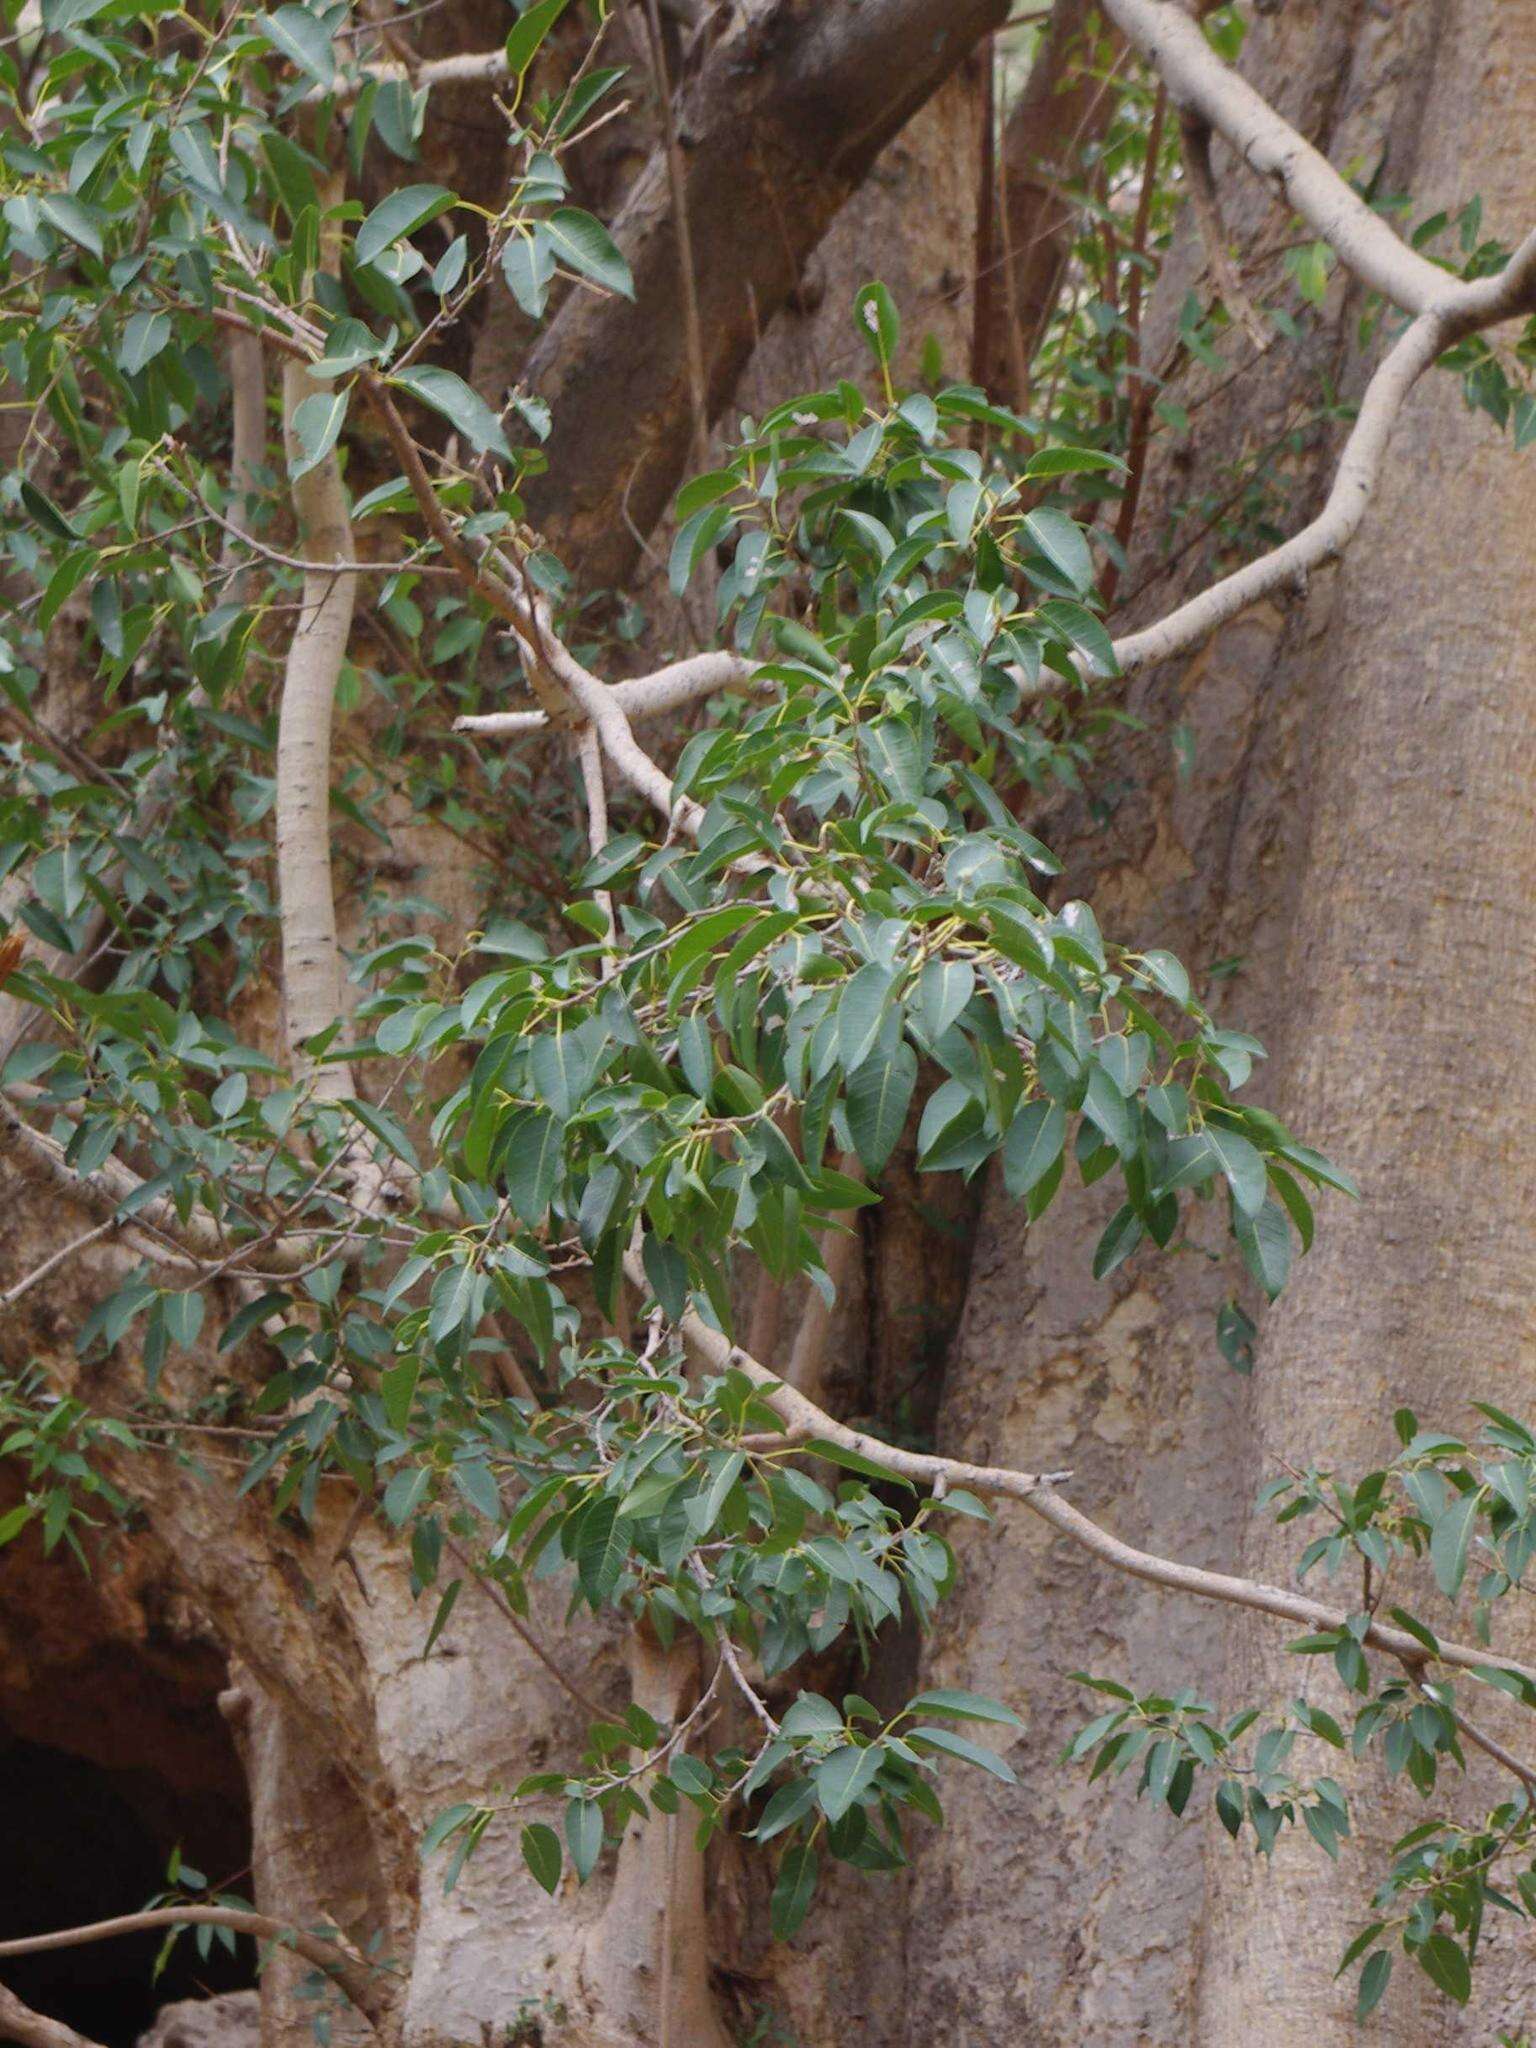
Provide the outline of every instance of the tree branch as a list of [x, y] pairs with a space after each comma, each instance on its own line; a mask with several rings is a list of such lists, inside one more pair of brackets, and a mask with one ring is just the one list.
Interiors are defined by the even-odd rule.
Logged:
[[[1262, 1612], [1312, 1630], [1342, 1629], [1349, 1619], [1344, 1611], [1285, 1589], [1164, 1558], [1120, 1540], [1062, 1498], [1055, 1487], [1070, 1475], [1034, 1473], [901, 1449], [835, 1420], [817, 1405], [689, 1310], [678, 1325], [687, 1347], [713, 1371], [738, 1370], [754, 1383], [793, 1433], [842, 1446], [897, 1478], [942, 1491], [958, 1486], [975, 1493], [1015, 1500], [1084, 1549], [1123, 1573], [1169, 1590]], [[1489, 1649], [1440, 1640], [1439, 1662], [1465, 1669], [1499, 1666], [1536, 1682], [1536, 1669], [1499, 1656]], [[1373, 1619], [1362, 1640], [1394, 1657], [1426, 1659], [1424, 1643], [1407, 1632]], [[624, 1257], [627, 1276], [646, 1295], [651, 1291], [638, 1250], [633, 1248]]]
[[378, 1974], [339, 1932], [329, 1939], [251, 1910], [190, 1904], [149, 1910], [47, 1934], [0, 1942], [0, 1958], [56, 1951], [147, 1930], [176, 1928], [192, 1925], [217, 1926], [289, 1947], [337, 1983], [356, 2009], [377, 2028], [386, 2018], [393, 2002]]
[[1405, 311], [1418, 316], [1444, 301], [1450, 280], [1443, 269], [1409, 248], [1304, 138], [1211, 49], [1197, 20], [1170, 0], [1103, 0], [1105, 14], [1152, 63], [1181, 111], [1194, 115], [1223, 137], [1252, 170], [1275, 183], [1288, 204], [1359, 279]]
[[7, 1098], [0, 1094], [0, 1163], [9, 1164], [24, 1181], [49, 1187], [99, 1222], [131, 1233], [152, 1258], [197, 1267], [236, 1265], [241, 1256], [260, 1247], [265, 1264], [292, 1273], [313, 1262], [323, 1243], [306, 1233], [253, 1239], [250, 1244], [232, 1247], [213, 1217], [195, 1210], [184, 1223], [168, 1196], [139, 1200], [130, 1216], [121, 1215], [122, 1203], [140, 1194], [144, 1184], [122, 1163], [110, 1159], [95, 1175], [80, 1175], [68, 1164], [54, 1140], [27, 1125]]
[[[1121, 670], [1128, 674], [1188, 650], [1246, 608], [1338, 555], [1357, 530], [1376, 487], [1391, 430], [1414, 382], [1442, 353], [1463, 337], [1536, 305], [1536, 233], [1527, 236], [1500, 274], [1465, 283], [1407, 247], [1312, 146], [1212, 51], [1195, 19], [1168, 0], [1102, 0], [1106, 14], [1151, 61], [1181, 111], [1186, 141], [1218, 132], [1254, 171], [1277, 181], [1284, 197], [1354, 275], [1414, 317], [1368, 384], [1324, 509], [1300, 534], [1187, 602], [1161, 621], [1114, 643]], [[1195, 149], [1191, 169], [1198, 196], [1200, 150]]]
[[19, 2048], [100, 2048], [97, 2044], [65, 2024], [37, 2012], [25, 2004], [4, 1986], [0, 1984], [0, 2040], [21, 2044]]
[[1274, 330], [1267, 326], [1247, 293], [1229, 248], [1210, 152], [1212, 132], [1208, 124], [1199, 117], [1187, 113], [1181, 116], [1181, 138], [1190, 199], [1217, 297], [1261, 353], [1267, 350], [1274, 338]]
[[[605, 687], [630, 719], [658, 717], [720, 692], [749, 690], [757, 664], [734, 653], [708, 652], [677, 661], [641, 677], [623, 679]], [[544, 711], [517, 711], [462, 716], [454, 721], [452, 731], [492, 735], [519, 735], [547, 729], [550, 721]]]
[[[341, 980], [330, 849], [330, 763], [334, 701], [351, 631], [357, 580], [352, 573], [309, 570], [304, 573], [301, 613], [287, 653], [277, 740], [275, 816], [286, 1033], [292, 1062], [323, 1100], [340, 1100], [354, 1095], [353, 1079], [345, 1062], [318, 1065], [301, 1050], [305, 1041], [335, 1026], [341, 1012]], [[329, 563], [351, 563], [355, 553], [349, 511], [335, 450], [292, 481], [291, 494], [305, 556]], [[283, 369], [283, 424], [290, 469], [304, 456], [295, 421], [300, 407], [314, 395], [329, 395], [329, 384], [315, 381], [302, 363], [288, 360]]]
[[1129, 674], [1188, 650], [1245, 609], [1339, 555], [1357, 531], [1378, 484], [1385, 453], [1398, 416], [1414, 384], [1447, 348], [1468, 334], [1531, 307], [1536, 290], [1536, 237], [1534, 233], [1520, 246], [1503, 273], [1468, 285], [1448, 281], [1440, 302], [1414, 319], [1370, 378], [1325, 505], [1316, 518], [1285, 543], [1213, 585], [1153, 625], [1115, 641], [1114, 647], [1122, 672]]

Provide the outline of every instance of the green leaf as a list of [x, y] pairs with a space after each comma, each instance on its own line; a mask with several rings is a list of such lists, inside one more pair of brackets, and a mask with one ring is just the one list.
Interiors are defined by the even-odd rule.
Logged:
[[556, 260], [548, 235], [537, 225], [530, 231], [513, 232], [504, 248], [501, 259], [504, 278], [520, 309], [531, 318], [541, 319], [547, 306], [548, 288], [556, 273]]
[[260, 146], [267, 161], [276, 190], [290, 222], [296, 222], [306, 209], [314, 207], [318, 215], [320, 200], [310, 157], [278, 130], [267, 128], [261, 133]]
[[795, 1738], [828, 1734], [843, 1735], [845, 1725], [843, 1717], [829, 1700], [820, 1695], [801, 1691], [783, 1716], [782, 1731], [786, 1736]]
[[335, 79], [335, 64], [331, 36], [321, 21], [301, 5], [286, 5], [271, 15], [257, 18], [253, 25], [275, 49], [323, 89], [328, 89]]
[[172, 327], [169, 315], [161, 311], [147, 312], [140, 311], [133, 314], [125, 324], [116, 359], [120, 368], [129, 374], [138, 374], [167, 347], [171, 339]]
[[1146, 974], [1161, 991], [1182, 1007], [1190, 1003], [1191, 987], [1189, 974], [1177, 957], [1167, 950], [1155, 949], [1143, 955], [1143, 964]]
[[1109, 636], [1101, 621], [1081, 605], [1069, 600], [1052, 598], [1037, 607], [1037, 619], [1049, 626], [1083, 656], [1092, 672], [1108, 677], [1119, 674], [1119, 665]]
[[440, 186], [432, 184], [415, 184], [393, 191], [369, 214], [357, 231], [353, 249], [354, 260], [361, 265], [370, 264], [394, 243], [443, 213], [456, 203], [456, 195]]
[[938, 1750], [972, 1764], [1004, 1782], [1012, 1784], [1017, 1782], [1015, 1774], [1009, 1765], [992, 1751], [972, 1743], [946, 1729], [924, 1726], [907, 1731], [906, 1738], [911, 1743]]
[[860, 1162], [873, 1178], [885, 1168], [904, 1128], [918, 1074], [918, 1061], [912, 1048], [903, 1040], [898, 1043], [889, 1059], [875, 1057], [865, 1060], [847, 1079], [848, 1129]]
[[616, 1586], [628, 1548], [629, 1532], [620, 1526], [617, 1501], [606, 1497], [598, 1500], [588, 1511], [580, 1528], [576, 1556], [578, 1578], [593, 1608], [600, 1607]]
[[642, 1250], [642, 1261], [647, 1278], [665, 1314], [674, 1322], [680, 1319], [686, 1309], [688, 1286], [688, 1267], [686, 1259], [676, 1246], [652, 1233], [647, 1233]]
[[833, 1440], [818, 1438], [809, 1441], [805, 1446], [806, 1454], [823, 1458], [844, 1468], [885, 1483], [911, 1486], [911, 1482], [870, 1457]]
[[983, 497], [982, 486], [977, 482], [965, 480], [953, 485], [946, 497], [946, 520], [951, 537], [961, 547], [968, 546], [975, 526], [977, 513]]
[[926, 963], [918, 979], [917, 996], [922, 1026], [930, 1043], [937, 1041], [959, 1017], [974, 993], [976, 985], [975, 971], [967, 962], [933, 959]]
[[408, 1358], [380, 1375], [380, 1392], [389, 1426], [397, 1432], [403, 1432], [407, 1423], [420, 1371], [420, 1360]]
[[763, 1843], [795, 1823], [816, 1803], [817, 1790], [814, 1780], [802, 1777], [780, 1787], [771, 1796], [757, 1825], [751, 1832], [753, 1839]]
[[1141, 1219], [1130, 1204], [1125, 1204], [1112, 1217], [1097, 1245], [1092, 1262], [1093, 1277], [1097, 1280], [1107, 1278], [1141, 1243], [1144, 1228]]
[[726, 1501], [746, 1463], [746, 1453], [738, 1450], [727, 1454], [711, 1454], [720, 1457], [720, 1462], [713, 1474], [709, 1486], [696, 1510], [695, 1526], [701, 1539], [709, 1536], [717, 1524]]
[[541, 1821], [523, 1826], [521, 1833], [521, 1850], [525, 1864], [537, 1883], [552, 1897], [559, 1886], [563, 1860], [559, 1839], [553, 1828]]
[[1394, 1958], [1389, 1950], [1377, 1950], [1368, 1957], [1362, 1969], [1357, 1992], [1356, 2021], [1363, 2021], [1381, 2000], [1391, 1976]]
[[424, 1862], [454, 1833], [473, 1817], [477, 1810], [475, 1804], [463, 1802], [449, 1807], [438, 1814], [426, 1830], [422, 1840], [420, 1854]]
[[424, 1658], [430, 1655], [448, 1622], [455, 1607], [463, 1586], [463, 1578], [455, 1578], [446, 1588], [439, 1601], [421, 1653]]
[[[22, 502], [34, 520], [55, 537], [70, 540], [78, 540], [80, 536], [76, 529], [47, 495], [29, 479], [23, 478], [19, 487]], [[66, 939], [65, 950], [70, 950]]]
[[815, 1767], [814, 1776], [817, 1799], [829, 1821], [840, 1819], [872, 1786], [885, 1759], [884, 1749], [876, 1743], [864, 1747], [849, 1745], [835, 1751]]
[[882, 366], [888, 368], [899, 345], [900, 321], [893, 298], [884, 283], [872, 282], [859, 289], [854, 302], [854, 324], [862, 340]]
[[1450, 1935], [1437, 1930], [1415, 1952], [1417, 1960], [1435, 1984], [1458, 2004], [1465, 2005], [1470, 1997], [1471, 1983], [1470, 1965], [1466, 1953]]
[[195, 1344], [204, 1320], [205, 1304], [200, 1293], [189, 1291], [167, 1295], [163, 1298], [162, 1317], [167, 1335], [172, 1342], [184, 1348], [189, 1348]]
[[426, 1465], [403, 1465], [397, 1469], [385, 1491], [382, 1505], [386, 1517], [394, 1527], [399, 1528], [408, 1520], [425, 1497], [431, 1482], [431, 1471]]
[[501, 1141], [503, 1175], [510, 1200], [522, 1221], [534, 1227], [542, 1221], [559, 1180], [562, 1166], [562, 1128], [557, 1119], [543, 1110], [521, 1111], [510, 1120]]
[[288, 460], [289, 476], [296, 480], [318, 466], [334, 449], [347, 413], [349, 393], [345, 391], [321, 391], [304, 398], [295, 409], [292, 419], [292, 443]]
[[816, 1854], [808, 1844], [795, 1844], [786, 1852], [771, 1899], [770, 1908], [771, 1929], [775, 1939], [787, 1939], [797, 1932], [806, 1917], [816, 1886], [819, 1866]]
[[1284, 1210], [1272, 1199], [1267, 1199], [1257, 1217], [1236, 1216], [1232, 1230], [1248, 1269], [1271, 1301], [1278, 1296], [1288, 1276], [1291, 1259], [1291, 1240]]
[[1127, 1099], [1101, 1063], [1096, 1062], [1090, 1070], [1083, 1109], [1085, 1115], [1122, 1157], [1133, 1151], [1137, 1140], [1136, 1123]]
[[1034, 480], [1079, 472], [1124, 469], [1126, 464], [1119, 458], [1102, 450], [1055, 447], [1041, 450], [1031, 457], [1025, 471], [1026, 479]]
[[432, 365], [409, 367], [396, 373], [390, 382], [405, 389], [448, 420], [478, 451], [495, 453], [510, 458], [512, 452], [497, 414], [464, 380], [452, 372]]
[[1447, 1598], [1454, 1599], [1460, 1590], [1466, 1572], [1474, 1527], [1482, 1497], [1480, 1490], [1457, 1496], [1433, 1525], [1430, 1540], [1430, 1555], [1437, 1584]]
[[1202, 1134], [1228, 1183], [1239, 1211], [1248, 1216], [1257, 1216], [1266, 1204], [1267, 1176], [1263, 1157], [1251, 1143], [1240, 1134], [1209, 1123]]
[[607, 289], [632, 300], [635, 295], [630, 267], [603, 225], [592, 215], [575, 207], [557, 207], [541, 224], [559, 261]]
[[917, 801], [922, 797], [924, 789], [923, 761], [917, 738], [909, 726], [900, 718], [886, 718], [859, 728], [859, 746], [868, 768], [891, 795], [900, 800]]
[[566, 5], [568, 0], [535, 0], [523, 13], [507, 37], [505, 52], [509, 73], [513, 79], [521, 79]]
[[1018, 1715], [995, 1700], [962, 1690], [940, 1689], [922, 1693], [909, 1702], [907, 1712], [945, 1714], [958, 1718], [1016, 1726], [1024, 1725]]
[[1060, 1157], [1065, 1143], [1067, 1125], [1065, 1112], [1058, 1104], [1042, 1099], [1026, 1105], [1018, 1112], [1009, 1128], [1001, 1151], [1005, 1188], [1012, 1199], [1019, 1200], [1038, 1184]]
[[859, 968], [845, 984], [837, 1006], [837, 1034], [839, 1059], [845, 1072], [851, 1074], [868, 1058], [880, 1033], [894, 979], [890, 970], [872, 961]]
[[105, 251], [99, 227], [90, 211], [74, 197], [64, 193], [47, 193], [39, 200], [39, 209], [43, 217], [69, 239], [100, 259]]
[[565, 1816], [565, 1831], [572, 1862], [579, 1880], [584, 1883], [595, 1866], [603, 1846], [605, 1830], [601, 1808], [595, 1800], [574, 1797], [567, 1804]]
[[1043, 507], [1027, 515], [1023, 522], [1023, 529], [1030, 542], [1047, 561], [1062, 574], [1078, 592], [1090, 589], [1093, 579], [1092, 557], [1081, 529], [1065, 512], [1049, 507]]

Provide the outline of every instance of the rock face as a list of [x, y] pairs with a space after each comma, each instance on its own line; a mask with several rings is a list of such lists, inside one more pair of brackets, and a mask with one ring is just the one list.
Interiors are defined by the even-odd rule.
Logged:
[[136, 2048], [255, 2048], [259, 2038], [259, 1994], [252, 1989], [205, 1999], [181, 2000], [163, 2007], [152, 2027], [140, 2035]]

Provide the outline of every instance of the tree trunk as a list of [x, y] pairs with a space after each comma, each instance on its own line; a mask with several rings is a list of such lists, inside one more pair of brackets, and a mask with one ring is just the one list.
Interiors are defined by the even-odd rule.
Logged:
[[[884, 147], [1007, 11], [1000, 0], [862, 0], [858, 6], [775, 0], [751, 11], [709, 54], [679, 113], [710, 417], [728, 400], [764, 326], [796, 289], [805, 260]], [[686, 465], [692, 432], [676, 246], [665, 162], [659, 152], [642, 174], [614, 227], [636, 281], [634, 302], [573, 293], [536, 345], [524, 375], [554, 409], [548, 473], [529, 488], [531, 514], [590, 586], [623, 585], [641, 554], [634, 529], [647, 534], [663, 514]]]
[[[1396, 440], [1389, 482], [1346, 563], [1285, 603], [1240, 617], [1189, 663], [1143, 680], [1131, 700], [1152, 728], [1135, 749], [1139, 786], [1094, 848], [1093, 899], [1121, 930], [1157, 933], [1193, 964], [1242, 955], [1219, 1005], [1272, 1044], [1267, 1102], [1363, 1180], [1363, 1204], [1331, 1200], [1245, 1383], [1218, 1358], [1211, 1318], [1233, 1275], [1198, 1258], [1133, 1260], [1104, 1293], [1087, 1272], [1106, 1203], [1080, 1190], [1031, 1231], [994, 1189], [984, 1215], [940, 1427], [944, 1446], [975, 1458], [1074, 1468], [1073, 1496], [1132, 1541], [1289, 1583], [1303, 1539], [1250, 1518], [1253, 1494], [1281, 1457], [1366, 1471], [1392, 1454], [1391, 1411], [1402, 1402], [1455, 1429], [1478, 1395], [1520, 1410], [1536, 1389], [1530, 1322], [1528, 1039], [1536, 981], [1536, 850], [1528, 794], [1536, 715], [1524, 599], [1536, 558], [1528, 467], [1443, 373], [1426, 379]], [[963, 1588], [930, 1647], [928, 1679], [996, 1691], [1027, 1718], [1009, 1753], [1025, 1784], [1015, 1805], [966, 1788], [929, 1844], [913, 1889], [909, 2047], [933, 2037], [963, 2000], [976, 2039], [1246, 2047], [1354, 2040], [1352, 1980], [1331, 1977], [1391, 1839], [1426, 1809], [1372, 1790], [1337, 1866], [1306, 1837], [1284, 1839], [1270, 1869], [1206, 1820], [1194, 1829], [1057, 1765], [1062, 1740], [1094, 1712], [1065, 1674], [1083, 1668], [1171, 1689], [1195, 1685], [1223, 1711], [1328, 1692], [1314, 1664], [1284, 1654], [1285, 1633], [1247, 1614], [1231, 1621], [1121, 1581], [1017, 1523], [966, 1538]], [[1414, 189], [1416, 217], [1483, 193], [1491, 231], [1514, 241], [1527, 225], [1536, 161], [1528, 124], [1536, 10], [1462, 0], [1395, 9], [1291, 7], [1253, 30], [1243, 70], [1340, 163], [1387, 161], [1381, 189]], [[1179, 540], [1168, 512], [1285, 420], [1296, 369], [1276, 364], [1198, 411], [1194, 461], [1155, 476], [1148, 532]], [[1393, 2042], [1487, 2039], [1524, 2016], [1513, 1925], [1491, 1931], [1468, 2023], [1400, 1958], [1387, 2024]], [[1337, 292], [1306, 374], [1332, 356], [1354, 390], [1365, 368], [1348, 353], [1359, 297]], [[1498, 1023], [1479, 1030], [1458, 994], [1492, 955]], [[1147, 591], [1147, 616], [1210, 573], [1200, 549]], [[1287, 478], [1297, 524], [1336, 450], [1320, 436], [1311, 477]], [[1188, 285], [1190, 249], [1175, 253], [1157, 317], [1166, 323]], [[1192, 735], [1195, 765], [1186, 780], [1169, 763], [1174, 725]], [[1232, 222], [1251, 237], [1264, 197], [1251, 189]], [[1150, 545], [1132, 565], [1132, 591], [1160, 569]], [[1482, 529], [1474, 573], [1457, 537]]]
[[[356, 1692], [348, 1715], [300, 1717], [244, 1615], [228, 1600], [218, 1614], [222, 1634], [241, 1653], [225, 1705], [252, 1787], [257, 1906], [307, 1925], [329, 1913], [362, 1945], [381, 1927], [404, 1984], [401, 2021], [408, 2048], [452, 2048], [515, 2028], [568, 2048], [723, 2048], [725, 2019], [794, 2011], [812, 2027], [806, 2042], [829, 2040], [847, 2009], [841, 1941], [854, 1926], [871, 1953], [887, 1931], [890, 1893], [853, 1873], [839, 1874], [838, 1940], [825, 1946], [825, 1971], [762, 1941], [768, 1874], [719, 1842], [703, 1867], [686, 1808], [672, 1822], [632, 1828], [587, 1889], [548, 1899], [523, 1867], [518, 1838], [524, 1818], [561, 1822], [560, 1801], [494, 1822], [451, 1893], [444, 1894], [442, 1853], [416, 1873], [400, 1853], [448, 1806], [508, 1788], [529, 1772], [575, 1765], [585, 1717], [481, 1592], [467, 1584], [431, 1658], [421, 1656], [435, 1601], [410, 1599], [406, 1560], [371, 1521], [345, 1537], [345, 1511], [337, 1510], [323, 1535], [289, 1562], [290, 1587], [268, 1601], [331, 1615], [324, 1637]], [[852, 327], [851, 295], [870, 274], [887, 277], [904, 313], [904, 370], [916, 379], [926, 338], [933, 334], [950, 374], [964, 374], [980, 132], [978, 77], [964, 66], [893, 140], [815, 253], [814, 286], [804, 311], [784, 310], [743, 374], [737, 403], [746, 410], [825, 377], [865, 373], [869, 355]], [[568, 1678], [616, 1718], [632, 1696], [665, 1720], [675, 1675], [653, 1650], [592, 1626], [564, 1625], [559, 1588], [531, 1624]], [[444, 907], [450, 929], [478, 921], [458, 842], [401, 816], [395, 842], [415, 868], [403, 887]], [[880, 1345], [906, 1359], [934, 1278], [913, 1254], [882, 1260], [872, 1362], [878, 1375], [902, 1378]], [[303, 1962], [280, 1955], [262, 1979], [262, 2048], [309, 2048], [314, 2007]], [[871, 2040], [892, 2040], [901, 2024], [898, 1972], [870, 1990]], [[340, 2006], [333, 2011], [337, 2041], [350, 2044], [367, 2035]], [[356, 1763], [370, 1751], [373, 1811], [356, 1784]], [[339, 904], [344, 941], [356, 943], [354, 901]], [[930, 1191], [916, 1184], [902, 1214], [908, 1227]], [[926, 226], [904, 226], [921, 206]]]

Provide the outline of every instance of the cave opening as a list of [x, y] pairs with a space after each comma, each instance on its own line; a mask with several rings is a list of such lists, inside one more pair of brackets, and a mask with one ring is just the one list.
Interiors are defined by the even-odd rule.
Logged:
[[[0, 1927], [8, 1938], [70, 1927], [137, 1911], [164, 1888], [173, 1849], [214, 1884], [248, 1896], [249, 1829], [232, 1750], [230, 1785], [191, 1787], [176, 1781], [174, 1757], [110, 1766], [14, 1733], [0, 1724]], [[244, 1988], [255, 1982], [253, 1944], [241, 1938], [234, 1956], [216, 1938], [203, 1958], [190, 1929], [178, 1939], [157, 1975], [163, 1936], [153, 1931], [29, 1957], [4, 1960], [0, 1977], [25, 2003], [109, 2048], [132, 2048], [166, 2003]], [[213, 1702], [207, 1701], [216, 1726], [198, 1732], [213, 1745], [224, 1733]], [[100, 1698], [99, 1713], [110, 1718], [114, 1702]]]
[[[110, 1526], [86, 1531], [84, 1558], [45, 1549], [36, 1522], [0, 1550], [0, 1940], [58, 1931], [141, 1911], [166, 1885], [173, 1852], [217, 1888], [250, 1896], [250, 1817], [245, 1775], [218, 1698], [229, 1682], [226, 1654], [178, 1592], [162, 1554], [137, 1531]], [[190, 1931], [180, 1937], [157, 1975], [162, 1936], [151, 1932], [0, 1961], [0, 1981], [34, 2010], [109, 2048], [133, 2048], [163, 2005], [244, 1988], [256, 1978], [253, 1946], [243, 1940], [234, 1956], [216, 1942], [203, 1958]], [[19, 1488], [14, 1467], [0, 1462], [0, 1509]]]

